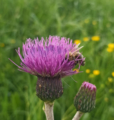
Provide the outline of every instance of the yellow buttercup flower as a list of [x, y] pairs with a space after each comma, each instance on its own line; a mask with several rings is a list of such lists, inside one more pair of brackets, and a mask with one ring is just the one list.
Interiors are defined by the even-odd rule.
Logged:
[[108, 47], [107, 50], [107, 52], [113, 52], [113, 49]]
[[92, 24], [95, 25], [98, 23], [95, 21], [93, 21]]
[[74, 69], [73, 71], [79, 72], [79, 69]]
[[0, 43], [0, 47], [4, 47], [6, 45], [4, 43]]
[[83, 41], [89, 41], [89, 37], [85, 37], [84, 36]]
[[110, 43], [109, 42], [108, 47], [114, 49], [114, 43]]
[[104, 88], [106, 86], [103, 84], [101, 84], [101, 88]]
[[112, 76], [114, 77], [114, 72], [112, 72]]
[[81, 43], [81, 40], [75, 40], [74, 43], [77, 44]]
[[98, 70], [94, 70], [93, 73], [95, 75], [99, 75], [100, 73], [100, 71]]
[[87, 19], [84, 21], [87, 25], [89, 23], [89, 19]]
[[109, 89], [109, 92], [112, 93], [113, 93], [113, 89]]
[[86, 69], [86, 73], [90, 73], [90, 69]]
[[94, 41], [99, 41], [100, 39], [100, 37], [98, 36], [93, 36], [91, 39]]
[[96, 76], [94, 74], [90, 74], [89, 77], [90, 78], [94, 78]]
[[113, 81], [114, 80], [110, 77], [108, 77], [108, 80], [111, 84]]

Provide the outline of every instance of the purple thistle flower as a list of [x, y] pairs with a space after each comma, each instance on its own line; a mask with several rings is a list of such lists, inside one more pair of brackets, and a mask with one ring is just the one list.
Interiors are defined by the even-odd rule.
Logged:
[[[45, 39], [47, 40], [44, 40], [43, 36], [39, 41], [38, 38], [32, 41], [31, 39], [27, 39], [27, 40], [23, 46], [23, 57], [20, 52], [20, 48], [18, 48], [17, 52], [21, 60], [21, 62], [20, 66], [19, 66], [11, 60], [19, 69], [21, 71], [27, 72], [34, 75], [38, 76], [39, 79], [40, 77], [39, 82], [41, 79], [46, 82], [46, 80], [49, 81], [49, 80], [52, 81], [70, 75], [76, 74], [78, 73], [77, 71], [73, 71], [74, 66], [78, 64], [80, 69], [80, 66], [84, 64], [85, 60], [79, 51], [78, 45], [72, 43], [72, 40], [64, 38], [64, 37], [61, 38], [57, 36], [48, 36], [50, 37]], [[40, 82], [41, 83], [37, 82], [37, 91], [42, 91], [42, 87], [45, 89], [46, 85], [44, 88], [44, 83]], [[39, 94], [41, 94], [41, 93], [36, 92]], [[39, 97], [42, 99], [44, 98]], [[48, 84], [47, 82], [46, 84]], [[47, 90], [43, 90], [45, 91]], [[41, 96], [43, 95], [39, 95]], [[45, 99], [47, 99], [46, 97]], [[50, 98], [51, 100], [51, 97]]]
[[95, 106], [96, 92], [96, 86], [92, 84], [87, 82], [83, 82], [78, 92], [75, 97], [74, 102], [75, 108], [76, 106], [77, 111], [86, 112], [90, 112]]

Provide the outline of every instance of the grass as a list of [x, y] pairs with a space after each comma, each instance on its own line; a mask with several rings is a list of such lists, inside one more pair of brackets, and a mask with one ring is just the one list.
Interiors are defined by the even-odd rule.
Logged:
[[[11, 63], [7, 58], [10, 58], [17, 63], [20, 64], [19, 58], [15, 51], [19, 47], [21, 47], [23, 42], [28, 38], [44, 37], [48, 37], [50, 35], [56, 35], [63, 36], [73, 39], [71, 40], [79, 39], [84, 47], [81, 51], [86, 58], [86, 65], [80, 69], [83, 73], [67, 77], [62, 80], [64, 89], [64, 93], [62, 97], [55, 101], [54, 112], [55, 120], [70, 120], [74, 115], [76, 111], [73, 102], [74, 97], [82, 82], [84, 81], [88, 81], [96, 85], [97, 89], [96, 108], [92, 112], [84, 114], [81, 120], [114, 120], [114, 78], [111, 74], [114, 70], [114, 51], [110, 53], [106, 50], [109, 43], [114, 43], [114, 10], [113, 3], [114, 5], [114, 0], [110, 1], [106, 0], [83, 0], [85, 1], [77, 0], [54, 0], [56, 1], [51, 0], [47, 1], [43, 0], [30, 0], [32, 1], [24, 0], [0, 0], [0, 69], [0, 120], [44, 120], [45, 116], [43, 110], [42, 111], [43, 103], [41, 100], [37, 98], [35, 88], [36, 90], [36, 85], [37, 77], [24, 73], [18, 71], [16, 66]], [[100, 40], [96, 42], [91, 40], [91, 37], [96, 35], [100, 36]], [[100, 71], [100, 75], [96, 76], [92, 74], [93, 70], [97, 70], [96, 69]], [[84, 42], [83, 39], [85, 37], [89, 37], [90, 39], [88, 42]], [[86, 69], [90, 69], [91, 73], [87, 74], [85, 71]], [[112, 82], [108, 81], [109, 76], [112, 80]], [[78, 82], [74, 82], [75, 79]]]

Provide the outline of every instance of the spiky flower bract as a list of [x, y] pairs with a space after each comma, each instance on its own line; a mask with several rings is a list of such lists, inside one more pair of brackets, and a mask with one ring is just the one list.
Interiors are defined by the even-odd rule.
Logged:
[[42, 100], [47, 101], [52, 101], [57, 98], [58, 98], [62, 95], [63, 91], [62, 89], [61, 78], [66, 76], [75, 74], [79, 73], [77, 71], [73, 71], [74, 66], [78, 64], [80, 66], [78, 67], [79, 69], [81, 65], [84, 65], [85, 57], [84, 59], [82, 55], [79, 51], [79, 50], [82, 47], [78, 48], [78, 45], [74, 44], [73, 44], [72, 40], [68, 39], [67, 39], [64, 37], [53, 36], [49, 36], [49, 38], [46, 38], [46, 41], [42, 36], [41, 40], [35, 39], [34, 40], [28, 39], [27, 40], [23, 46], [23, 57], [20, 52], [20, 48], [18, 48], [17, 52], [21, 60], [21, 66], [19, 66], [12, 61], [18, 67], [20, 71], [28, 72], [29, 73], [37, 76], [38, 77], [37, 86], [37, 94]]
[[88, 82], [83, 82], [79, 90], [74, 99], [74, 104], [77, 110], [77, 111], [86, 112], [90, 112], [95, 106], [96, 92], [96, 86]]

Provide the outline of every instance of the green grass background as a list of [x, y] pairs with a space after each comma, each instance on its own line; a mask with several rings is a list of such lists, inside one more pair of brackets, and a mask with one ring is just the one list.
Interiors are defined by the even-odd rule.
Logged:
[[[96, 85], [97, 87], [96, 108], [92, 112], [84, 114], [81, 120], [114, 120], [114, 77], [112, 83], [108, 82], [108, 77], [111, 77], [111, 74], [114, 69], [114, 52], [110, 53], [106, 51], [108, 43], [114, 43], [114, 0], [51, 0], [0, 0], [0, 45], [1, 43], [0, 52], [0, 120], [45, 120], [45, 115], [42, 109], [43, 103], [36, 95], [36, 87], [37, 77], [31, 75], [27, 73], [23, 73], [17, 70], [17, 67], [8, 60], [9, 57], [18, 64], [20, 64], [20, 60], [15, 50], [19, 47], [25, 42], [27, 38], [46, 37], [50, 35], [54, 35], [63, 36], [70, 38], [73, 40], [78, 39], [82, 40], [81, 45], [85, 46], [81, 51], [86, 58], [86, 65], [80, 69], [83, 73], [78, 74], [73, 76], [62, 79], [64, 90], [63, 96], [56, 100], [54, 107], [54, 112], [55, 120], [71, 120], [74, 115], [76, 111], [73, 102], [74, 97], [76, 93], [83, 81], [88, 81]], [[91, 78], [88, 76], [91, 76], [84, 71], [89, 68], [91, 72], [96, 69], [100, 71], [100, 75]], [[101, 37], [99, 42], [92, 41], [84, 42], [83, 37], [91, 37], [96, 35]], [[97, 25], [92, 25], [93, 21], [95, 21]], [[6, 46], [2, 46], [3, 43]], [[77, 82], [73, 81], [76, 80]]]

